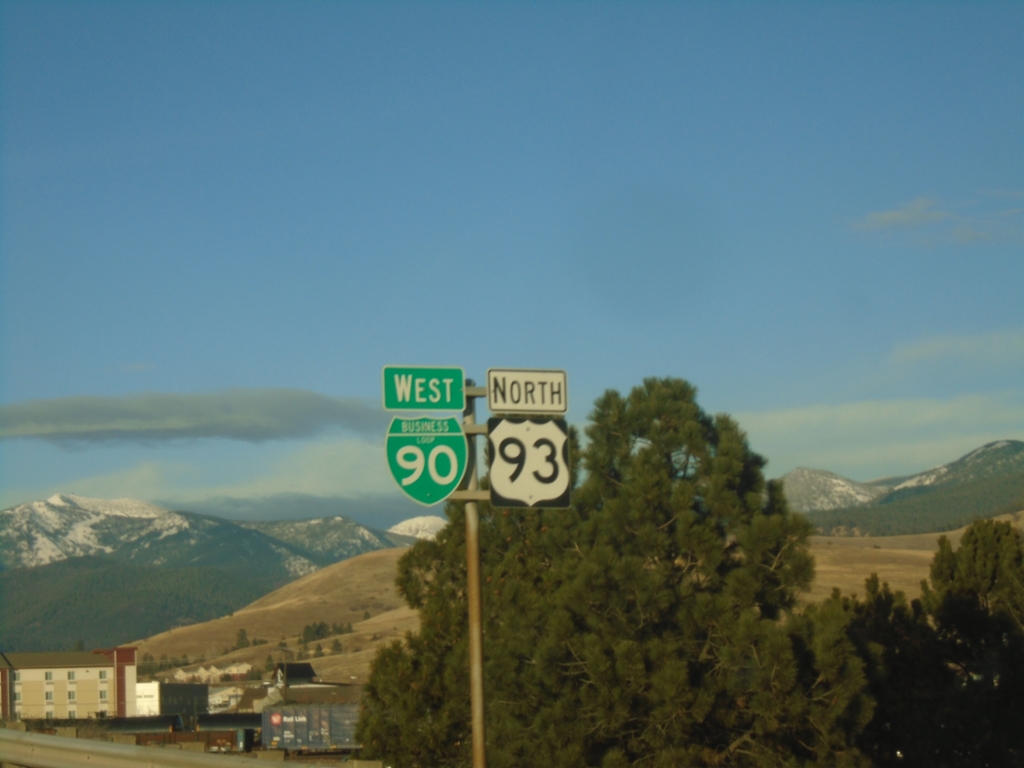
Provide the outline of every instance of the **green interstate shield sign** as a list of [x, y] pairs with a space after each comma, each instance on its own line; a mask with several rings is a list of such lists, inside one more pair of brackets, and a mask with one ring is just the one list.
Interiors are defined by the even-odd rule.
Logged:
[[443, 419], [423, 416], [419, 418], [393, 418], [386, 439], [386, 454], [391, 473], [402, 490], [416, 502], [428, 506], [442, 502], [457, 488], [466, 471], [468, 454], [467, 441], [459, 420], [453, 417]]

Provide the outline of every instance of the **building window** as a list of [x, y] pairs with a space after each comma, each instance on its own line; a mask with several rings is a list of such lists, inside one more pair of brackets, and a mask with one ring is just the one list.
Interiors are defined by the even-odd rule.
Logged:
[[45, 713], [45, 718], [49, 720], [55, 719], [54, 718], [54, 712], [51, 710], [47, 710]]
[[99, 679], [102, 680], [106, 680], [107, 678], [107, 670], [99, 670]]
[[15, 691], [14, 694], [14, 702], [21, 702], [21, 692], [19, 691]]
[[44, 674], [44, 678], [46, 682], [52, 682], [53, 680], [53, 672], [51, 671], [46, 671]]
[[75, 681], [75, 671], [72, 670], [67, 672], [67, 677], [68, 681]]
[[76, 699], [76, 691], [72, 690], [68, 690], [67, 695], [68, 701], [75, 701]]
[[14, 669], [13, 674], [13, 682], [20, 682], [20, 671]]
[[49, 691], [45, 691], [45, 701], [49, 702], [53, 701], [54, 697], [54, 694], [52, 690], [47, 690]]
[[106, 690], [100, 690], [99, 693], [99, 700], [102, 701], [106, 701], [108, 696], [108, 691]]
[[68, 713], [68, 719], [72, 720], [76, 719], [76, 711], [74, 710], [69, 710]]

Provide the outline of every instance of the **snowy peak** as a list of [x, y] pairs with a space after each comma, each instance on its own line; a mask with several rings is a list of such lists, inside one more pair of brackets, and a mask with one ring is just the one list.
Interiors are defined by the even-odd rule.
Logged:
[[406, 542], [395, 541], [393, 537], [388, 537], [385, 532], [369, 528], [343, 516], [333, 516], [300, 520], [288, 520], [268, 522], [245, 522], [240, 524], [245, 528], [259, 531], [291, 546], [315, 563], [324, 566], [371, 551], [388, 548], [397, 545], [404, 546]]
[[844, 508], [866, 504], [885, 494], [890, 488], [860, 483], [823, 470], [800, 467], [781, 477], [788, 502], [793, 509], [803, 512], [809, 512]]
[[791, 507], [802, 512], [816, 512], [870, 505], [880, 505], [972, 482], [1024, 474], [1024, 441], [1000, 440], [985, 445], [952, 462], [911, 476], [897, 477], [860, 483], [823, 470], [800, 467], [782, 477], [786, 495]]
[[404, 521], [389, 528], [387, 532], [416, 538], [422, 540], [433, 540], [436, 536], [448, 523], [446, 519], [436, 516], [418, 516]]
[[941, 466], [912, 477], [896, 486], [893, 490], [897, 491], [905, 489], [932, 485], [941, 481], [944, 475], [948, 474], [949, 470], [948, 466]]
[[269, 522], [234, 522], [214, 516], [167, 509], [135, 499], [97, 499], [59, 493], [45, 500], [31, 502], [0, 511], [0, 570], [43, 566], [76, 557], [106, 555], [140, 565], [163, 566], [207, 566], [253, 568], [291, 578], [305, 576], [319, 568], [370, 551], [411, 544], [410, 537], [368, 528], [342, 516]]
[[270, 567], [278, 567], [295, 578], [316, 570], [316, 565], [270, 537], [247, 531], [230, 522], [183, 512], [175, 512], [135, 499], [97, 499], [59, 493], [43, 501], [36, 501], [0, 511], [0, 568], [30, 568], [78, 557], [106, 555], [144, 565], [209, 565], [232, 564], [260, 555]]
[[1002, 440], [992, 442], [970, 452], [953, 462], [931, 469], [909, 478], [895, 486], [883, 502], [928, 491], [933, 488], [946, 487], [1019, 473], [1024, 473], [1024, 442], [1013, 440]]
[[109, 499], [99, 499], [83, 497], [72, 494], [57, 494], [47, 499], [45, 503], [53, 507], [62, 507], [107, 515], [145, 519], [153, 519], [172, 513], [168, 510], [146, 502], [131, 498]]

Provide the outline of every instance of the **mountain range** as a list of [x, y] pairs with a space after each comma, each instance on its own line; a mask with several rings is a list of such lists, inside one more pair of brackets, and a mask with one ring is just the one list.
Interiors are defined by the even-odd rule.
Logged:
[[791, 508], [806, 514], [821, 532], [834, 535], [863, 534], [881, 535], [912, 534], [956, 529], [977, 519], [1024, 509], [1024, 441], [1002, 440], [989, 443], [949, 463], [914, 475], [886, 478], [860, 483], [823, 470], [797, 468], [781, 478]]
[[376, 530], [342, 517], [255, 523], [240, 523], [185, 511], [174, 511], [133, 499], [103, 500], [63, 494], [0, 511], [0, 650], [56, 650], [80, 640], [91, 646], [109, 645], [224, 615], [285, 584], [328, 565], [367, 552], [411, 545], [416, 537]]
[[[409, 519], [383, 532], [338, 515], [302, 520], [235, 522], [211, 515], [172, 510], [133, 499], [102, 500], [63, 494], [0, 511], [0, 650], [60, 650], [80, 641], [91, 647], [107, 646], [228, 615], [273, 590], [340, 561], [371, 552], [410, 545], [418, 539], [433, 537], [447, 521], [430, 515]], [[980, 518], [1024, 509], [1024, 441], [1004, 440], [987, 444], [950, 463], [913, 475], [857, 482], [823, 470], [799, 468], [781, 478], [791, 507], [806, 514], [819, 532], [834, 535], [877, 535], [910, 534], [952, 530]]]
[[94, 499], [71, 495], [55, 495], [44, 501], [37, 501], [0, 511], [0, 569], [36, 567], [76, 557], [103, 555], [145, 566], [258, 566], [287, 580], [307, 575], [320, 567], [366, 552], [414, 543], [414, 537], [372, 529], [340, 516], [307, 520], [250, 523], [229, 521], [221, 518], [184, 511], [173, 511], [134, 499]]

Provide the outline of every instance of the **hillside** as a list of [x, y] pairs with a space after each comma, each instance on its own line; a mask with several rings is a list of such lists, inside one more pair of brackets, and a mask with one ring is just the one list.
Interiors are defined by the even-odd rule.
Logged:
[[294, 521], [239, 523], [185, 511], [174, 511], [134, 499], [95, 499], [60, 493], [50, 498], [0, 510], [0, 649], [32, 651], [69, 649], [78, 639], [91, 646], [110, 646], [184, 625], [204, 622], [240, 609], [262, 595], [322, 567], [365, 552], [411, 545], [415, 537], [372, 529], [340, 516]]
[[310, 561], [321, 567], [368, 552], [394, 547], [404, 547], [412, 545], [417, 539], [412, 535], [404, 535], [400, 532], [382, 531], [367, 527], [341, 516], [319, 518], [263, 522], [243, 522], [239, 524], [244, 528], [259, 532], [287, 545]]
[[48, 499], [17, 506], [0, 512], [0, 564], [4, 568], [32, 568], [76, 557], [103, 555], [140, 565], [167, 567], [186, 566], [242, 567], [257, 566], [278, 584], [314, 571], [318, 566], [288, 544], [257, 530], [250, 530], [228, 520], [182, 511], [172, 511], [133, 499], [94, 499], [71, 495], [56, 495]]
[[[328, 567], [270, 593], [234, 613], [202, 624], [179, 628], [138, 642], [140, 653], [177, 659], [187, 654], [193, 670], [199, 658], [222, 667], [234, 661], [245, 661], [262, 670], [268, 655], [276, 662], [286, 658], [278, 644], [283, 640], [293, 660], [298, 649], [303, 627], [318, 622], [342, 625], [352, 622], [353, 633], [327, 637], [320, 641], [327, 655], [308, 659], [323, 680], [365, 683], [377, 647], [418, 628], [418, 615], [399, 598], [394, 583], [398, 559], [405, 550], [390, 549], [362, 555]], [[816, 578], [811, 590], [802, 598], [805, 603], [824, 599], [837, 586], [843, 594], [857, 593], [863, 596], [864, 580], [872, 573], [913, 599], [920, 594], [920, 581], [927, 578], [940, 533], [885, 537], [810, 537], [810, 549], [816, 560]], [[267, 639], [267, 644], [222, 653], [233, 645], [241, 628], [249, 638]], [[1024, 512], [1001, 517], [1024, 528]], [[946, 533], [956, 546], [965, 528]], [[342, 653], [330, 654], [332, 639], [341, 641]], [[372, 617], [363, 620], [366, 610]]]
[[281, 581], [271, 573], [235, 568], [220, 568], [211, 566], [163, 567], [130, 563], [105, 555], [72, 558], [29, 569], [21, 568], [0, 572], [0, 650], [34, 651], [69, 650], [78, 639], [88, 647], [108, 647], [128, 641], [140, 635], [159, 632], [177, 625], [208, 621], [245, 605], [279, 585]]
[[[220, 666], [236, 661], [245, 661], [262, 669], [268, 655], [276, 661], [285, 659], [285, 651], [278, 645], [283, 641], [292, 655], [297, 652], [304, 626], [320, 622], [341, 625], [352, 624], [353, 633], [336, 636], [343, 646], [342, 653], [309, 660], [322, 678], [345, 682], [364, 682], [376, 647], [418, 627], [418, 616], [401, 601], [394, 583], [398, 559], [406, 550], [394, 548], [364, 554], [332, 565], [282, 587], [231, 614], [203, 623], [175, 629], [138, 641], [139, 655], [150, 654], [156, 659], [188, 657], [193, 662], [201, 657]], [[268, 643], [223, 653], [234, 646], [242, 628], [250, 640], [265, 639]], [[327, 651], [334, 637], [319, 641]]]
[[891, 488], [884, 485], [861, 483], [845, 478], [831, 472], [803, 467], [798, 467], [781, 478], [789, 505], [792, 509], [805, 513], [859, 506], [868, 503], [886, 494]]
[[835, 535], [892, 535], [924, 533], [956, 529], [978, 519], [1014, 512], [1024, 508], [1024, 441], [1003, 440], [987, 444], [948, 464], [914, 475], [859, 484], [819, 470], [796, 470], [782, 478], [791, 507], [805, 513], [820, 532]]
[[[920, 595], [920, 581], [929, 578], [930, 567], [940, 537], [945, 535], [956, 548], [967, 525], [948, 532], [892, 536], [812, 536], [809, 542], [816, 561], [816, 576], [811, 591], [803, 598], [808, 602], [820, 600], [829, 595], [833, 587], [839, 587], [843, 594], [855, 592], [864, 597], [864, 580], [873, 572], [878, 574], [880, 581], [889, 583], [893, 590], [902, 590], [910, 599]], [[1009, 522], [1019, 529], [1024, 530], [1024, 511], [1013, 514], [1001, 515], [997, 519]]]

